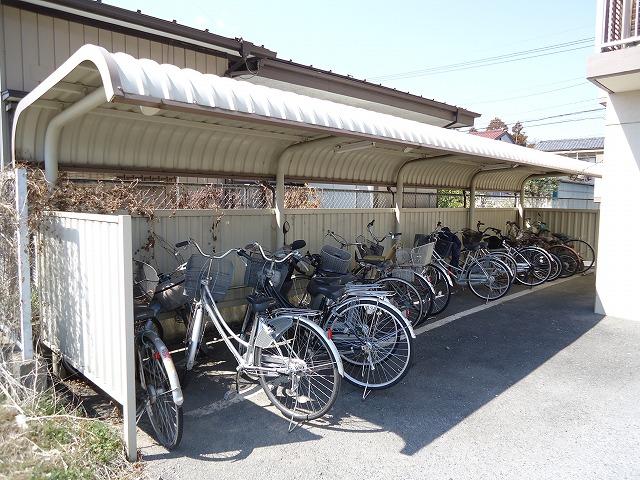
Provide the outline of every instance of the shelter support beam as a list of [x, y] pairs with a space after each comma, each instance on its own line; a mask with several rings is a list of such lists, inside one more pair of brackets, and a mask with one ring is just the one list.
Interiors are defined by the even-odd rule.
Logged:
[[103, 87], [99, 87], [91, 93], [58, 114], [49, 123], [45, 134], [44, 145], [45, 177], [51, 189], [58, 178], [59, 141], [61, 132], [65, 125], [103, 104], [107, 101], [105, 91]]
[[565, 176], [567, 173], [555, 172], [549, 172], [551, 173], [538, 174], [534, 174], [530, 175], [524, 179], [521, 185], [520, 192], [520, 199], [518, 209], [518, 224], [520, 228], [524, 228], [525, 192], [525, 188], [528, 181], [534, 179], [540, 178], [557, 177]]
[[326, 144], [333, 145], [336, 141], [335, 137], [331, 136], [323, 136], [323, 137], [293, 144], [284, 149], [280, 154], [277, 161], [275, 203], [275, 214], [277, 227], [276, 238], [276, 250], [284, 245], [284, 234], [282, 229], [285, 221], [285, 175], [288, 169], [291, 159], [291, 155], [301, 150], [312, 147], [320, 147]]
[[415, 158], [407, 161], [400, 167], [396, 175], [396, 192], [394, 197], [395, 223], [395, 231], [402, 232], [403, 225], [402, 218], [403, 201], [404, 185], [407, 167], [418, 162], [427, 162], [431, 160], [439, 160], [452, 155], [450, 154], [445, 154], [436, 156]]

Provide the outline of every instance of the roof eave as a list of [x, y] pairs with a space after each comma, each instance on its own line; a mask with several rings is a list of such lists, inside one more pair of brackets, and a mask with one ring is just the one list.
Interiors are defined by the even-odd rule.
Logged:
[[455, 122], [455, 126], [472, 126], [475, 118], [479, 117], [481, 114], [462, 108], [387, 87], [351, 77], [293, 62], [274, 58], [261, 60], [259, 76], [270, 79], [321, 90], [383, 104], [443, 119], [449, 122]]

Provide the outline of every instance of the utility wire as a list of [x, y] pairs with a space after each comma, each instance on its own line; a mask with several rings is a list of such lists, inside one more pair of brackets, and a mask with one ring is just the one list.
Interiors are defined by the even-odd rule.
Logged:
[[[586, 113], [590, 113], [598, 111], [602, 111], [607, 110], [602, 107], [600, 108], [590, 109], [584, 110], [553, 115], [532, 119], [522, 120], [518, 120], [515, 122], [503, 122], [506, 124], [515, 123], [519, 122], [524, 125], [533, 122], [541, 121], [551, 119], [564, 117], [582, 114]], [[483, 127], [486, 131], [487, 126]], [[471, 127], [467, 127], [470, 129]]]
[[469, 69], [522, 60], [587, 48], [592, 44], [594, 37], [589, 37], [572, 41], [555, 44], [517, 52], [479, 59], [417, 70], [373, 77], [372, 80], [385, 80], [405, 78], [443, 73]]
[[566, 123], [581, 122], [581, 121], [597, 119], [604, 119], [604, 116], [595, 116], [591, 117], [586, 117], [578, 119], [563, 120], [559, 121], [543, 123], [534, 125], [526, 125], [526, 128], [529, 129], [541, 126], [557, 124]]
[[[579, 76], [573, 78], [557, 81], [540, 84], [533, 85], [529, 85], [525, 87], [515, 89], [511, 91], [503, 92], [503, 94], [509, 94], [518, 93], [524, 91], [531, 91], [531, 89], [534, 89], [556, 85], [558, 85], [570, 82], [575, 82], [579, 80], [585, 80], [585, 76]], [[475, 98], [466, 98], [457, 102], [460, 104], [470, 104], [476, 100]], [[477, 100], [476, 103], [488, 101], [495, 101], [493, 100], [485, 100]]]

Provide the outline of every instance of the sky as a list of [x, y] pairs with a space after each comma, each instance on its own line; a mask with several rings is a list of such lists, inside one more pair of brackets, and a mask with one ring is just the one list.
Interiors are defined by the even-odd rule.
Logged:
[[[279, 57], [353, 76], [465, 108], [482, 114], [474, 124], [481, 130], [497, 115], [510, 126], [520, 119], [530, 141], [562, 138], [603, 136], [604, 127], [603, 92], [585, 80], [587, 57], [592, 54], [595, 25], [595, 0], [484, 1], [466, 0], [451, 1], [415, 0], [382, 1], [378, 0], [272, 1], [191, 0], [180, 2], [164, 0], [106, 0], [111, 4], [203, 29], [228, 37], [240, 37], [278, 52]], [[439, 67], [513, 54], [550, 46], [554, 48], [485, 61], [483, 67], [475, 64], [435, 69]]]

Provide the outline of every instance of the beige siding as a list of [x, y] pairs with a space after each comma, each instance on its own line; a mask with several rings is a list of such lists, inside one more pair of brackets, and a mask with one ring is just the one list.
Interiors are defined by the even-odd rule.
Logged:
[[68, 21], [7, 6], [0, 6], [2, 10], [2, 17], [4, 33], [6, 72], [6, 88], [16, 90], [30, 91], [81, 46], [88, 43], [99, 45], [112, 52], [125, 52], [137, 58], [149, 58], [162, 63], [173, 63], [182, 68], [187, 67], [206, 73], [221, 75], [226, 71], [226, 59], [194, 51], [115, 32], [105, 29]]
[[534, 221], [539, 219], [546, 223], [550, 231], [556, 233], [563, 233], [573, 238], [583, 240], [589, 243], [597, 253], [598, 242], [599, 220], [599, 210], [590, 210], [546, 209], [542, 208], [540, 209], [525, 209], [524, 214], [525, 218], [530, 218]]

